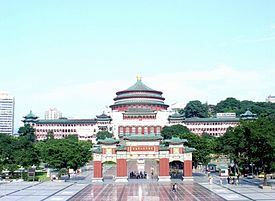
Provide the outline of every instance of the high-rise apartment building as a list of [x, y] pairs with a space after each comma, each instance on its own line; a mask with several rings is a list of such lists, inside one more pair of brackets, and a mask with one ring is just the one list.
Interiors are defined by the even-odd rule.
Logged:
[[14, 97], [5, 92], [0, 92], [0, 133], [11, 134], [13, 134], [14, 128], [14, 106], [15, 104]]
[[62, 113], [60, 111], [55, 108], [51, 108], [47, 111], [45, 111], [45, 119], [48, 120], [58, 119], [62, 117]]

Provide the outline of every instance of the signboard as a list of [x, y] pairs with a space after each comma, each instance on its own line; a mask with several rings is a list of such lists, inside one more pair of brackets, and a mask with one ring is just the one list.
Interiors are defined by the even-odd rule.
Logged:
[[28, 173], [29, 178], [30, 177], [34, 177], [35, 175], [35, 168], [29, 168]]
[[135, 147], [131, 147], [131, 151], [154, 151], [154, 146], [137, 146]]

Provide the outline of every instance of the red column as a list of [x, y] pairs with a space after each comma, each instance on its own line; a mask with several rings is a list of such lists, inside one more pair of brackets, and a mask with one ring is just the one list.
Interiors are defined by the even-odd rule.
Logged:
[[169, 159], [167, 158], [161, 158], [159, 162], [159, 176], [169, 176]]
[[124, 150], [122, 151], [117, 151], [117, 155], [116, 153], [117, 159], [116, 158], [117, 164], [117, 173], [116, 177], [115, 182], [128, 182], [127, 165], [127, 154], [126, 149], [124, 152]]
[[185, 160], [184, 163], [184, 177], [192, 177], [192, 161], [190, 160]]
[[94, 174], [94, 178], [102, 178], [103, 174], [102, 176], [102, 165], [101, 161], [93, 161], [93, 166]]
[[117, 159], [117, 177], [127, 177], [127, 163], [126, 159]]

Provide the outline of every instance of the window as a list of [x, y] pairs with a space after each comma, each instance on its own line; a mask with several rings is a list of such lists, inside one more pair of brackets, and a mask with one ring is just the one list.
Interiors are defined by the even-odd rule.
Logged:
[[142, 132], [142, 127], [138, 127], [138, 134], [141, 134]]
[[144, 127], [144, 134], [148, 134], [148, 127]]

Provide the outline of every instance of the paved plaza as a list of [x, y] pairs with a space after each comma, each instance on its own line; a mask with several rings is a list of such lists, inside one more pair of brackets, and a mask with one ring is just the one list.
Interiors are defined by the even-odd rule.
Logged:
[[[261, 189], [255, 184], [242, 180], [238, 186], [229, 184], [228, 185], [224, 179], [224, 183], [220, 185], [218, 177], [214, 178], [214, 182], [212, 184], [208, 184], [206, 176], [200, 175], [194, 176], [195, 182], [184, 182], [179, 180], [175, 180], [172, 182], [177, 182], [178, 187], [176, 192], [171, 191], [171, 183], [160, 183], [155, 180], [132, 179], [127, 183], [115, 183], [113, 180], [109, 179], [100, 184], [94, 183], [87, 177], [81, 175], [82, 180], [78, 180], [77, 176], [76, 178], [67, 182], [18, 182], [0, 183], [0, 201], [49, 201], [63, 201], [68, 200], [72, 201], [89, 200], [119, 201], [120, 200], [124, 201], [128, 200], [133, 201], [143, 201], [147, 200], [154, 201], [182, 200], [207, 201], [224, 201], [222, 200], [237, 201], [253, 200], [264, 201], [275, 201], [275, 187], [272, 189]], [[91, 175], [86, 172], [86, 176]]]
[[143, 200], [158, 201], [169, 201], [176, 200], [180, 201], [185, 200], [190, 200], [213, 201], [222, 201], [226, 200], [215, 194], [210, 191], [196, 183], [190, 183], [186, 184], [182, 183], [178, 184], [177, 192], [173, 192], [170, 183], [132, 183], [127, 185], [123, 184], [89, 185], [82, 191], [69, 200], [73, 201], [88, 200], [102, 201], [100, 200], [111, 201], [115, 200], [124, 201], [139, 201]]
[[60, 183], [56, 182], [45, 182], [41, 183], [37, 182], [11, 182], [4, 184], [0, 184], [0, 201], [18, 201], [16, 200], [25, 201], [39, 201], [58, 200], [62, 201], [67, 200], [87, 186], [87, 184], [81, 184], [65, 182]]

